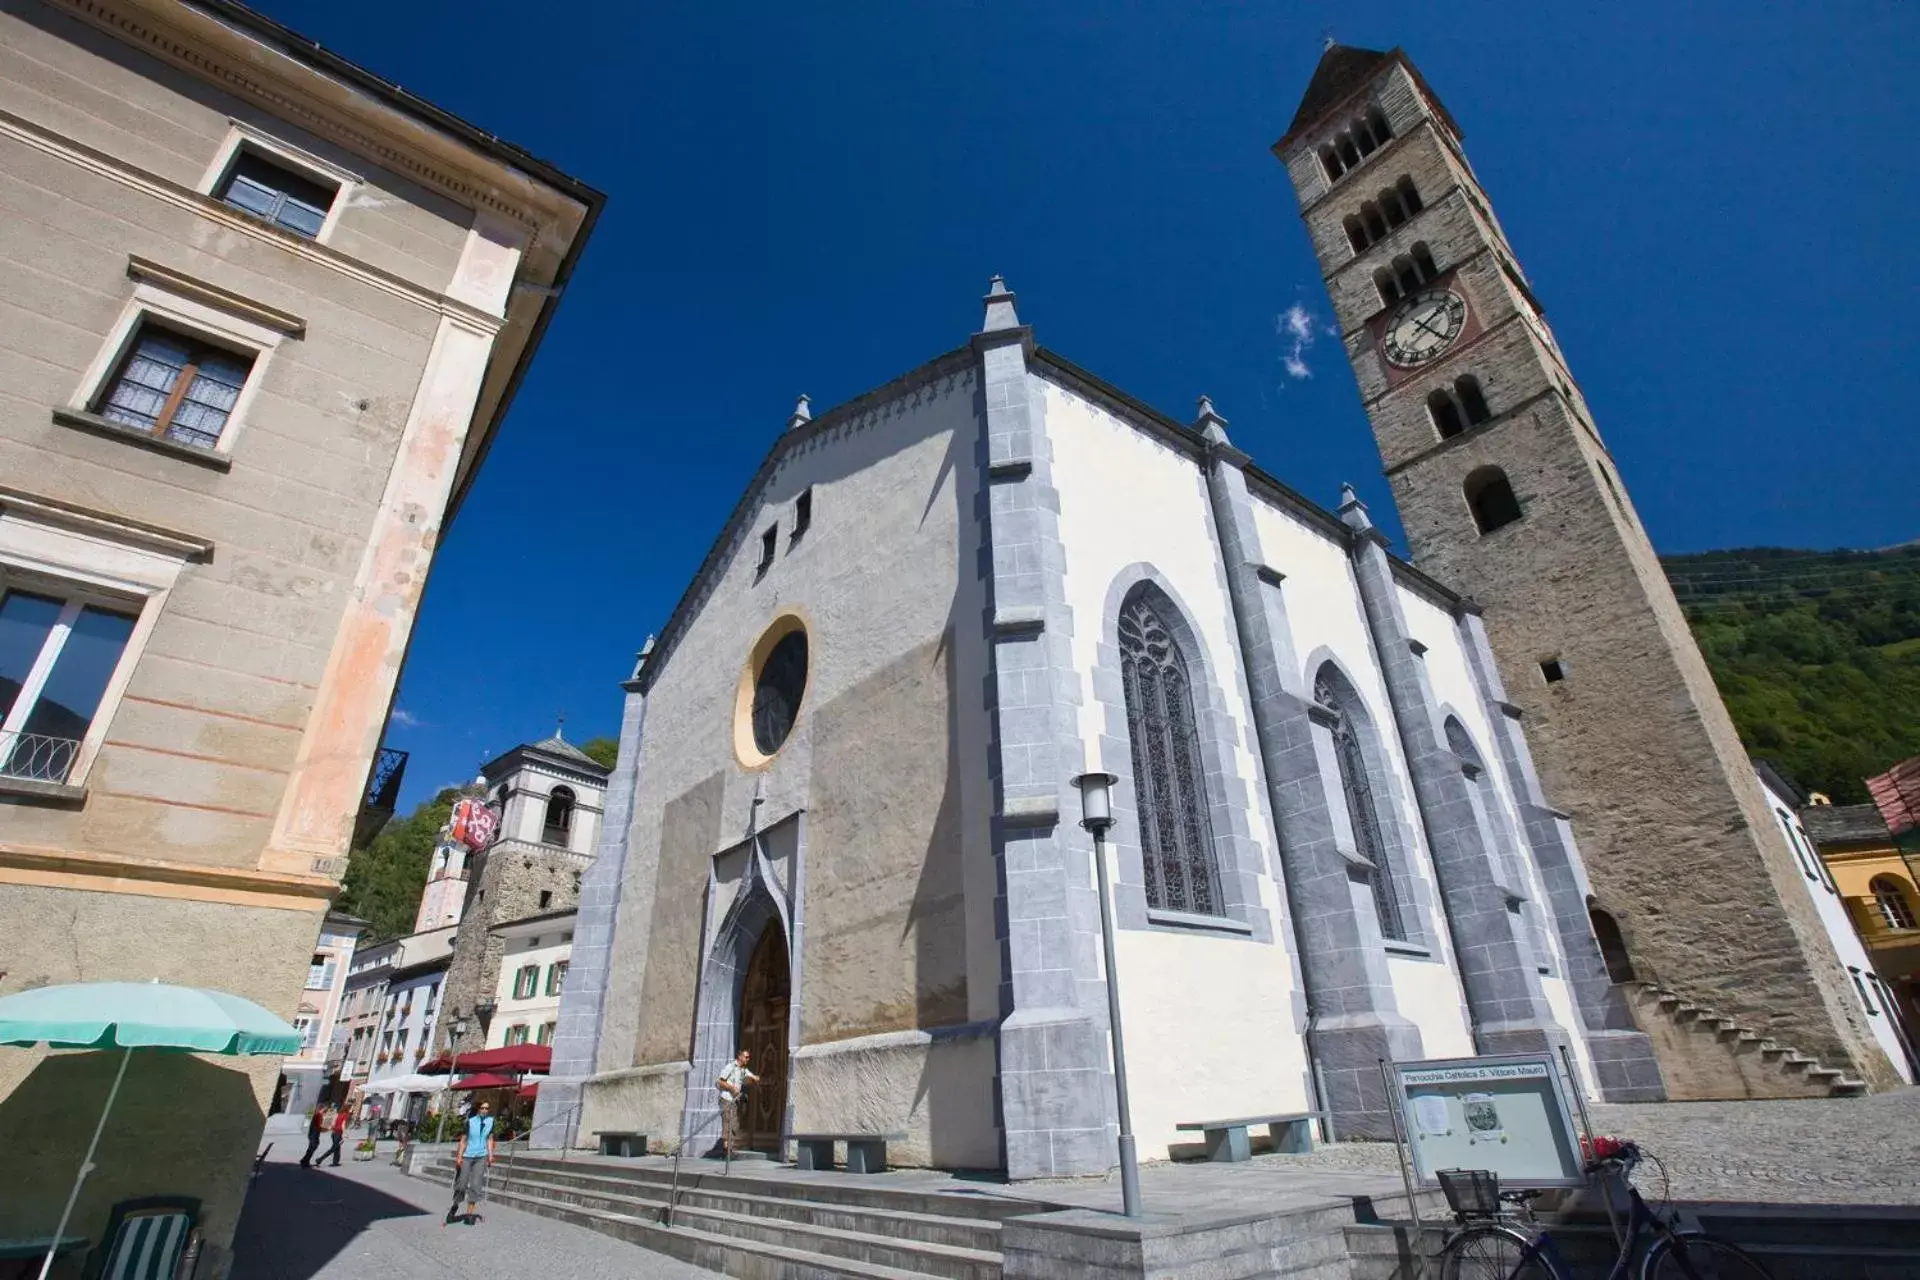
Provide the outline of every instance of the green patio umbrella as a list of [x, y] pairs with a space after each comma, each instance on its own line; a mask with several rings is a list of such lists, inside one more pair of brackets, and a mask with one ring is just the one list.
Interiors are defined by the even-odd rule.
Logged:
[[198, 1052], [232, 1056], [292, 1054], [302, 1046], [301, 1034], [257, 1004], [226, 992], [161, 984], [157, 980], [149, 983], [109, 982], [48, 986], [0, 998], [0, 1045], [31, 1046], [42, 1044], [61, 1049], [124, 1049], [124, 1053], [40, 1271], [40, 1280], [45, 1280], [86, 1178], [93, 1171], [96, 1150], [135, 1049]]

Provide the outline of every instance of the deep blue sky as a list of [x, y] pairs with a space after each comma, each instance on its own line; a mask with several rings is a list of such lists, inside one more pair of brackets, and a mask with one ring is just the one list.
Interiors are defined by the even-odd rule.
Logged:
[[1311, 377], [1288, 377], [1276, 317], [1298, 302], [1325, 321], [1329, 310], [1284, 173], [1267, 148], [1285, 130], [1329, 29], [1344, 44], [1406, 48], [1465, 130], [1467, 150], [1543, 302], [1658, 547], [1670, 552], [1751, 545], [1878, 547], [1920, 536], [1915, 409], [1920, 162], [1903, 129], [1920, 102], [1920, 6], [1909, 4], [1534, 5], [1461, 3], [1069, 4], [510, 4], [489, 0], [265, 0], [294, 28], [607, 191], [610, 204], [498, 442], [436, 565], [388, 743], [411, 750], [406, 803], [470, 774], [483, 757], [549, 732], [560, 709], [573, 740], [614, 731], [632, 651], [663, 622], [801, 390], [823, 409], [963, 342], [990, 273], [1006, 274], [1041, 342], [1183, 420], [1205, 390], [1263, 466], [1324, 502], [1349, 478], [1391, 527], [1390, 502], [1349, 371], [1328, 336], [1303, 354]]

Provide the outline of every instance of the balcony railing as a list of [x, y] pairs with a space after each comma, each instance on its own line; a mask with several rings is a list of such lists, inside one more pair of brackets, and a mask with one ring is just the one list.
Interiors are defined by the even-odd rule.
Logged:
[[356, 819], [353, 841], [356, 846], [363, 845], [372, 839], [393, 816], [409, 756], [406, 751], [382, 747], [376, 753], [371, 765], [362, 807]]
[[59, 784], [65, 783], [77, 758], [81, 740], [29, 733], [0, 731], [0, 777]]

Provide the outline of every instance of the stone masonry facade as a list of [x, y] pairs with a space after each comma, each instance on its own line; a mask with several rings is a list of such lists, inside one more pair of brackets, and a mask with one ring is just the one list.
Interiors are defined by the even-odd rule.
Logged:
[[[1770, 815], [1738, 736], [1562, 354], [1461, 149], [1457, 126], [1404, 55], [1330, 48], [1293, 130], [1274, 148], [1290, 171], [1417, 563], [1472, 598], [1484, 611], [1484, 631], [1536, 755], [1544, 796], [1536, 817], [1543, 836], [1569, 817], [1591, 877], [1591, 901], [1618, 919], [1638, 976], [1731, 1011], [1775, 1038], [1879, 1088], [1895, 1078], [1864, 1024], [1817, 914], [1796, 887], [1794, 858]], [[1417, 288], [1446, 288], [1466, 300], [1468, 319], [1453, 347], [1409, 372], [1386, 364], [1379, 337], [1393, 305], [1375, 272], [1424, 258], [1433, 267]], [[1523, 515], [1483, 534], [1463, 492], [1470, 473], [1503, 470]], [[1392, 137], [1334, 177], [1317, 148], [1370, 110], [1385, 118]], [[1476, 379], [1491, 416], [1443, 439], [1427, 397], [1466, 375]], [[1418, 208], [1378, 238], [1351, 235], [1350, 222], [1405, 177], [1418, 192]], [[1726, 1096], [1711, 1063], [1662, 1059], [1673, 1097]], [[1548, 681], [1542, 663], [1559, 661], [1565, 678]], [[1570, 902], [1554, 906], [1564, 937]]]

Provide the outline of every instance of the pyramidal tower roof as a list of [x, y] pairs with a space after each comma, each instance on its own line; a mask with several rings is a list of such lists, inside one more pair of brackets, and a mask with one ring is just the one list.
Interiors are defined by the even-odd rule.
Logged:
[[1405, 67], [1439, 116], [1457, 139], [1462, 136], [1458, 125], [1416, 67], [1400, 47], [1382, 51], [1330, 43], [1323, 52], [1287, 131], [1273, 149], [1278, 154], [1294, 141], [1297, 136], [1324, 121], [1327, 116], [1364, 88], [1389, 66], [1397, 63]]
[[1325, 50], [1315, 70], [1287, 132], [1289, 136], [1313, 123], [1364, 85], [1385, 65], [1393, 59], [1393, 53], [1331, 43]]

